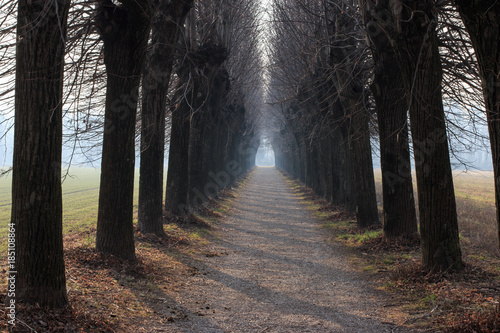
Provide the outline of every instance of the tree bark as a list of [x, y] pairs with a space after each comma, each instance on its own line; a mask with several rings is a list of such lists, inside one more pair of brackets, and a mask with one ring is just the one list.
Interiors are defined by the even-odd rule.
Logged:
[[351, 212], [355, 212], [356, 208], [356, 201], [354, 181], [353, 160], [352, 154], [348, 144], [349, 137], [348, 128], [344, 118], [344, 111], [338, 98], [332, 105], [332, 112], [334, 119], [334, 127], [332, 130], [331, 148], [332, 147], [331, 161], [332, 175], [332, 204], [339, 205], [344, 207]]
[[191, 118], [190, 129], [188, 154], [189, 156], [188, 171], [189, 177], [188, 186], [190, 207], [194, 207], [199, 206], [207, 201], [210, 196], [214, 194], [213, 189], [207, 187], [207, 191], [204, 190], [206, 183], [205, 176], [206, 162], [204, 158], [204, 151], [209, 148], [206, 144], [204, 136], [206, 131], [204, 130], [208, 120], [207, 115], [208, 111], [206, 106], [196, 110]]
[[356, 197], [356, 214], [358, 226], [363, 227], [368, 227], [379, 223], [378, 214], [372, 156], [370, 139], [369, 122], [369, 116], [364, 108], [358, 104], [360, 110], [356, 111], [351, 103], [348, 103], [351, 115], [351, 122], [349, 138], [349, 146], [353, 160], [354, 181]]
[[[206, 67], [204, 73], [205, 79], [204, 84], [207, 88], [204, 106], [198, 109], [191, 118], [191, 127], [189, 149], [189, 189], [190, 205], [194, 207], [198, 206], [212, 197], [216, 196], [230, 180], [226, 179], [213, 179], [210, 174], [214, 175], [218, 174], [221, 170], [217, 170], [215, 165], [211, 161], [213, 156], [218, 156], [217, 147], [215, 140], [218, 129], [216, 125], [217, 116], [224, 111], [224, 103], [227, 92], [227, 85], [229, 78], [227, 71], [220, 66], [225, 56], [218, 59], [217, 63]], [[226, 53], [221, 48], [215, 47], [214, 51]]]
[[167, 93], [176, 45], [179, 39], [186, 16], [192, 6], [193, 1], [178, 0], [180, 1], [161, 1], [154, 19], [152, 33], [151, 51], [149, 52], [143, 77], [141, 132], [141, 148], [138, 217], [138, 229], [145, 233], [154, 233], [158, 235], [164, 235], [163, 224], [163, 180], [164, 158], [165, 112], [167, 105]]
[[434, 13], [434, 1], [413, 1], [406, 0], [392, 2], [390, 8], [388, 1], [379, 1], [378, 6], [386, 6], [375, 9], [374, 16], [379, 17], [378, 26], [385, 31], [391, 42], [400, 66], [408, 102], [414, 150], [417, 181], [421, 239], [422, 263], [427, 270], [443, 270], [463, 267], [460, 248], [455, 198], [447, 138], [443, 104], [441, 91], [442, 73]]
[[[8, 296], [11, 300], [53, 307], [62, 307], [68, 304], [63, 253], [62, 218], [61, 165], [62, 141], [62, 103], [65, 44], [67, 20], [70, 1], [56, 0], [58, 1], [18, 1], [18, 12], [16, 58], [15, 107], [15, 127], [12, 192], [12, 210], [10, 232], [15, 234], [15, 248], [9, 247], [9, 278], [15, 277], [9, 284], [15, 280], [15, 297]], [[12, 256], [15, 256], [15, 264], [10, 262]]]
[[363, 90], [365, 77], [358, 73], [363, 73], [360, 62], [352, 59], [359, 58], [361, 50], [359, 43], [354, 36], [356, 28], [350, 16], [356, 14], [346, 15], [345, 10], [350, 10], [349, 7], [343, 8], [335, 6], [332, 10], [332, 18], [328, 27], [331, 34], [330, 65], [333, 70], [333, 83], [337, 91], [344, 114], [344, 118], [348, 123], [348, 143], [353, 163], [357, 221], [360, 227], [367, 227], [379, 223], [371, 149], [369, 125], [370, 115], [365, 105]]
[[383, 228], [385, 236], [389, 237], [410, 236], [417, 233], [417, 222], [411, 172], [407, 117], [408, 108], [400, 69], [394, 52], [386, 35], [380, 31], [373, 19], [367, 0], [360, 0], [360, 6], [363, 11], [363, 17], [374, 64], [374, 74], [371, 89], [375, 100], [379, 132], [383, 191], [383, 209], [384, 215]]
[[183, 97], [178, 105], [172, 110], [172, 119], [170, 145], [169, 154], [165, 200], [165, 210], [173, 215], [182, 215], [188, 213], [188, 186], [189, 176], [188, 169], [189, 163], [188, 154], [190, 127], [190, 118], [191, 108]]
[[[218, 99], [218, 90], [223, 90], [226, 85], [218, 86], [214, 85], [220, 67], [227, 57], [226, 49], [218, 45], [210, 43], [201, 46], [193, 56], [195, 67], [190, 68], [193, 77], [197, 73], [203, 73], [199, 77], [200, 83], [198, 93], [194, 95], [198, 102], [199, 107], [194, 110], [191, 119], [189, 145], [189, 164], [188, 168], [189, 176], [189, 198], [190, 206], [194, 207], [200, 205], [210, 197], [215, 196], [218, 188], [215, 183], [208, 181], [207, 177], [209, 172], [205, 152], [212, 147], [207, 146], [207, 141], [210, 133], [207, 127], [211, 120], [211, 112], [220, 112], [220, 110], [214, 111], [215, 108], [220, 107]], [[190, 104], [196, 104], [193, 99]]]
[[107, 72], [107, 86], [105, 106], [105, 117], [101, 171], [101, 179], [96, 239], [96, 250], [103, 253], [108, 253], [127, 260], [135, 261], [135, 251], [133, 229], [133, 201], [135, 150], [135, 131], [139, 84], [144, 62], [149, 32], [149, 19], [146, 8], [135, 2], [125, 2], [120, 6], [114, 5], [112, 1], [104, 0], [98, 4], [96, 24], [104, 44], [104, 60]]
[[498, 37], [500, 34], [500, 3], [482, 0], [467, 1], [461, 0], [456, 0], [455, 2], [465, 25], [469, 33], [475, 51], [479, 66], [483, 89], [483, 94], [485, 102], [493, 163], [495, 184], [495, 197], [499, 238], [500, 240], [500, 43]]

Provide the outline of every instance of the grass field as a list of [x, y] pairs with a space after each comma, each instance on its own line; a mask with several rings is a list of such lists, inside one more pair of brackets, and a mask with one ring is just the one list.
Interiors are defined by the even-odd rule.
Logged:
[[[99, 188], [100, 176], [100, 170], [93, 168], [80, 168], [72, 167], [69, 172], [63, 183], [63, 229], [65, 234], [72, 233], [79, 233], [96, 226], [97, 218]], [[11, 174], [0, 178], [0, 257], [3, 257], [6, 247], [6, 243], [7, 225], [10, 220], [11, 206]], [[137, 212], [138, 192], [138, 169], [136, 169], [134, 196], [134, 212]]]
[[[454, 171], [454, 184], [456, 197], [458, 220], [461, 238], [462, 242], [468, 242], [473, 246], [494, 255], [499, 255], [494, 192], [494, 180], [493, 171]], [[381, 209], [382, 203], [382, 195], [381, 174], [381, 170], [375, 170], [375, 176], [379, 206]], [[415, 175], [413, 175], [414, 191], [416, 191]]]
[[[454, 180], [460, 231], [463, 241], [469, 242], [474, 246], [498, 256], [498, 240], [495, 213], [493, 171], [455, 172], [454, 174]], [[63, 182], [63, 221], [64, 233], [80, 233], [96, 226], [97, 216], [100, 170], [92, 168], [71, 168], [69, 174]], [[7, 225], [10, 221], [11, 199], [11, 174], [0, 178], [0, 257], [4, 256], [6, 244]], [[382, 202], [380, 170], [376, 170], [375, 175], [379, 205], [381, 206]], [[134, 200], [134, 211], [137, 212], [138, 188], [138, 173], [136, 169]]]

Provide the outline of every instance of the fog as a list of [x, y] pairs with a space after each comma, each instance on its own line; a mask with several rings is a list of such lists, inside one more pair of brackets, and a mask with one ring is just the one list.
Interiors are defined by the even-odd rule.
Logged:
[[270, 146], [268, 145], [261, 145], [258, 149], [256, 156], [256, 166], [263, 167], [271, 167], [275, 166], [275, 161], [274, 152]]
[[[454, 169], [463, 169], [468, 168], [480, 170], [493, 170], [492, 163], [491, 153], [488, 140], [483, 140], [482, 142], [478, 142], [474, 145], [470, 145], [468, 149], [454, 149], [455, 156], [451, 156], [452, 165]], [[5, 133], [6, 129], [12, 125], [10, 121], [0, 124], [0, 133], [6, 134], [0, 140], [0, 166], [8, 167], [12, 166], [13, 140], [13, 129]], [[78, 147], [75, 151], [72, 145], [67, 143], [63, 148], [63, 165], [67, 165], [71, 160], [71, 164], [75, 166], [87, 166], [100, 167], [100, 161], [98, 160], [92, 163], [88, 163], [87, 157], [80, 153]], [[275, 166], [274, 153], [270, 144], [264, 139], [258, 150], [256, 158], [256, 165], [264, 167]], [[372, 145], [374, 149], [373, 160], [374, 168], [380, 169], [380, 159], [377, 140], [373, 140]], [[479, 128], [486, 138], [487, 136], [487, 130], [485, 125], [484, 128]], [[96, 151], [92, 154], [95, 158], [100, 152], [100, 147], [96, 147]], [[70, 156], [75, 152], [72, 159]]]

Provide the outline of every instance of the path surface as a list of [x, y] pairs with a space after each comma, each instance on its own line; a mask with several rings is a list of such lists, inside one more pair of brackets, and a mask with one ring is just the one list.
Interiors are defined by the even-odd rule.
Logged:
[[360, 274], [352, 270], [347, 263], [347, 255], [340, 245], [330, 245], [325, 242], [324, 232], [308, 210], [301, 204], [280, 175], [274, 168], [256, 168], [247, 184], [241, 189], [230, 217], [222, 223], [221, 241], [214, 245], [212, 252], [217, 255], [204, 258], [196, 264], [198, 271], [186, 284], [176, 301], [179, 307], [187, 317], [180, 320], [176, 319], [163, 328], [169, 332], [361, 332], [411, 332], [406, 329], [391, 323], [386, 304], [390, 298], [378, 291], [373, 290]]

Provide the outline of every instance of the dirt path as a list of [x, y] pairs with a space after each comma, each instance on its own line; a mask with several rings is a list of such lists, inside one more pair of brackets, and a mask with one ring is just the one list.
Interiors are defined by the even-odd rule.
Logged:
[[245, 187], [241, 189], [232, 214], [222, 224], [221, 240], [212, 249], [214, 256], [205, 257], [195, 264], [198, 271], [186, 284], [176, 301], [176, 307], [164, 310], [173, 314], [172, 322], [162, 329], [167, 332], [348, 332], [411, 332], [391, 322], [389, 298], [380, 292], [372, 289], [364, 278], [347, 265], [347, 256], [341, 246], [325, 244], [323, 232], [308, 210], [298, 201], [281, 176], [274, 168], [258, 168], [252, 175]]

